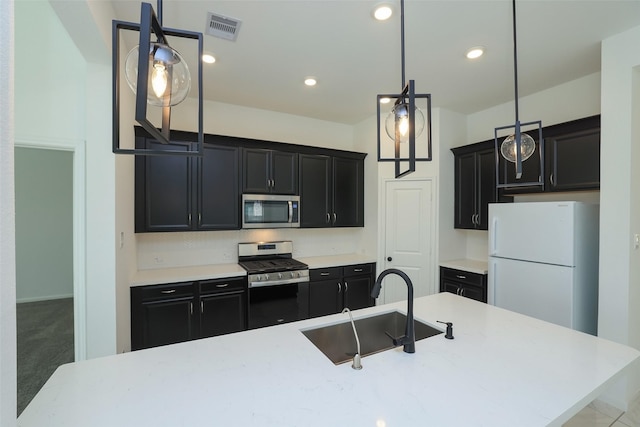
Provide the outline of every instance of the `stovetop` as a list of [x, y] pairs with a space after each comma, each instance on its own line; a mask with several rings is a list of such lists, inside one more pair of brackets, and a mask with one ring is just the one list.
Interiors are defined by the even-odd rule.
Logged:
[[240, 261], [239, 265], [245, 269], [249, 274], [274, 272], [300, 270], [308, 268], [306, 264], [291, 258], [277, 258], [273, 259], [267, 259], [244, 261]]

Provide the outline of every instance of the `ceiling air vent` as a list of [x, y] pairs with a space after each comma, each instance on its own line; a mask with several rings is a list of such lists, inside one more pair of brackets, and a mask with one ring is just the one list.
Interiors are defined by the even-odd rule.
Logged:
[[210, 12], [208, 13], [206, 34], [216, 37], [232, 41], [236, 40], [242, 22], [239, 20]]

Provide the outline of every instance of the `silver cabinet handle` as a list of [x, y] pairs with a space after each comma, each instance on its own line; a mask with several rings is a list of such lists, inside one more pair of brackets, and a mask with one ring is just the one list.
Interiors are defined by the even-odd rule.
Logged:
[[327, 272], [321, 272], [320, 275], [323, 276], [327, 276], [331, 273]]
[[198, 215], [198, 225], [202, 225], [202, 221], [201, 214], [200, 212]]
[[357, 268], [352, 271], [356, 272], [361, 272], [364, 270], [361, 268]]
[[227, 283], [223, 283], [225, 284], [217, 284], [216, 287], [219, 288], [224, 288], [229, 286], [229, 284]]
[[335, 212], [333, 214], [333, 224], [335, 224], [337, 219], [337, 216]]
[[460, 296], [464, 296], [464, 292], [465, 290], [466, 289], [462, 288], [460, 290]]
[[459, 279], [466, 279], [466, 276], [462, 275], [457, 275], [455, 276]]
[[193, 304], [194, 303], [190, 302], [190, 314], [193, 315]]
[[341, 293], [342, 291], [342, 287], [341, 283], [338, 283], [338, 292]]
[[170, 290], [162, 290], [161, 293], [166, 294], [171, 294], [176, 292], [175, 288]]
[[344, 282], [345, 292], [348, 292], [348, 283], [346, 281]]
[[554, 180], [554, 175], [552, 172], [549, 177], [550, 183], [551, 185], [555, 185]]
[[326, 215], [326, 223], [329, 223], [330, 221], [330, 215], [328, 212]]
[[192, 216], [190, 212], [188, 215], [188, 224], [191, 225], [192, 220]]
[[200, 309], [202, 315], [204, 312], [204, 308], [203, 301], [200, 301]]

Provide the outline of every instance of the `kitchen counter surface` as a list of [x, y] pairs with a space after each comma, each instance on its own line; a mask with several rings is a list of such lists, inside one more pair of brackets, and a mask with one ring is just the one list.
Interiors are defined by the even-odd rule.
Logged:
[[[442, 334], [416, 342], [416, 354], [406, 354], [399, 348], [364, 357], [361, 371], [352, 370], [350, 363], [334, 366], [299, 330], [348, 320], [347, 314], [341, 314], [63, 365], [53, 375], [17, 420], [20, 427], [128, 426], [229, 425], [266, 427], [347, 425], [352, 426], [529, 426], [560, 425], [596, 398], [631, 369], [638, 369], [639, 351], [622, 345], [448, 293], [440, 293], [415, 300], [415, 317], [439, 328], [438, 320], [453, 322], [455, 339], [447, 341]], [[353, 312], [355, 318], [393, 310], [405, 311], [406, 302], [363, 309]]]
[[488, 262], [479, 260], [467, 259], [455, 259], [457, 260], [442, 261], [438, 264], [442, 267], [450, 268], [469, 272], [483, 275], [488, 273]]
[[308, 265], [310, 269], [323, 268], [368, 263], [375, 263], [376, 259], [372, 256], [359, 254], [339, 254], [341, 255], [322, 256], [298, 258], [296, 256], [296, 259]]
[[138, 286], [158, 284], [184, 282], [211, 279], [231, 277], [246, 276], [246, 271], [236, 263], [232, 264], [226, 264], [199, 266], [145, 270], [141, 270], [137, 271], [130, 283], [130, 286]]

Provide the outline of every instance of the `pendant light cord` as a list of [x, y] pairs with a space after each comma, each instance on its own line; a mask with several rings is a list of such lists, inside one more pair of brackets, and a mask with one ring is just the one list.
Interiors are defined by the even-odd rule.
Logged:
[[517, 59], [517, 48], [516, 25], [516, 0], [512, 0], [513, 22], [513, 38], [514, 60], [514, 73], [515, 111], [515, 116], [516, 124], [519, 120], [518, 94], [518, 82]]
[[157, 0], [157, 15], [158, 23], [159, 23], [162, 28], [163, 26], [163, 9], [162, 0]]
[[404, 24], [404, 0], [401, 0], [401, 15], [400, 13], [401, 21], [401, 61], [402, 83], [402, 88], [404, 91], [405, 83], [405, 47]]

